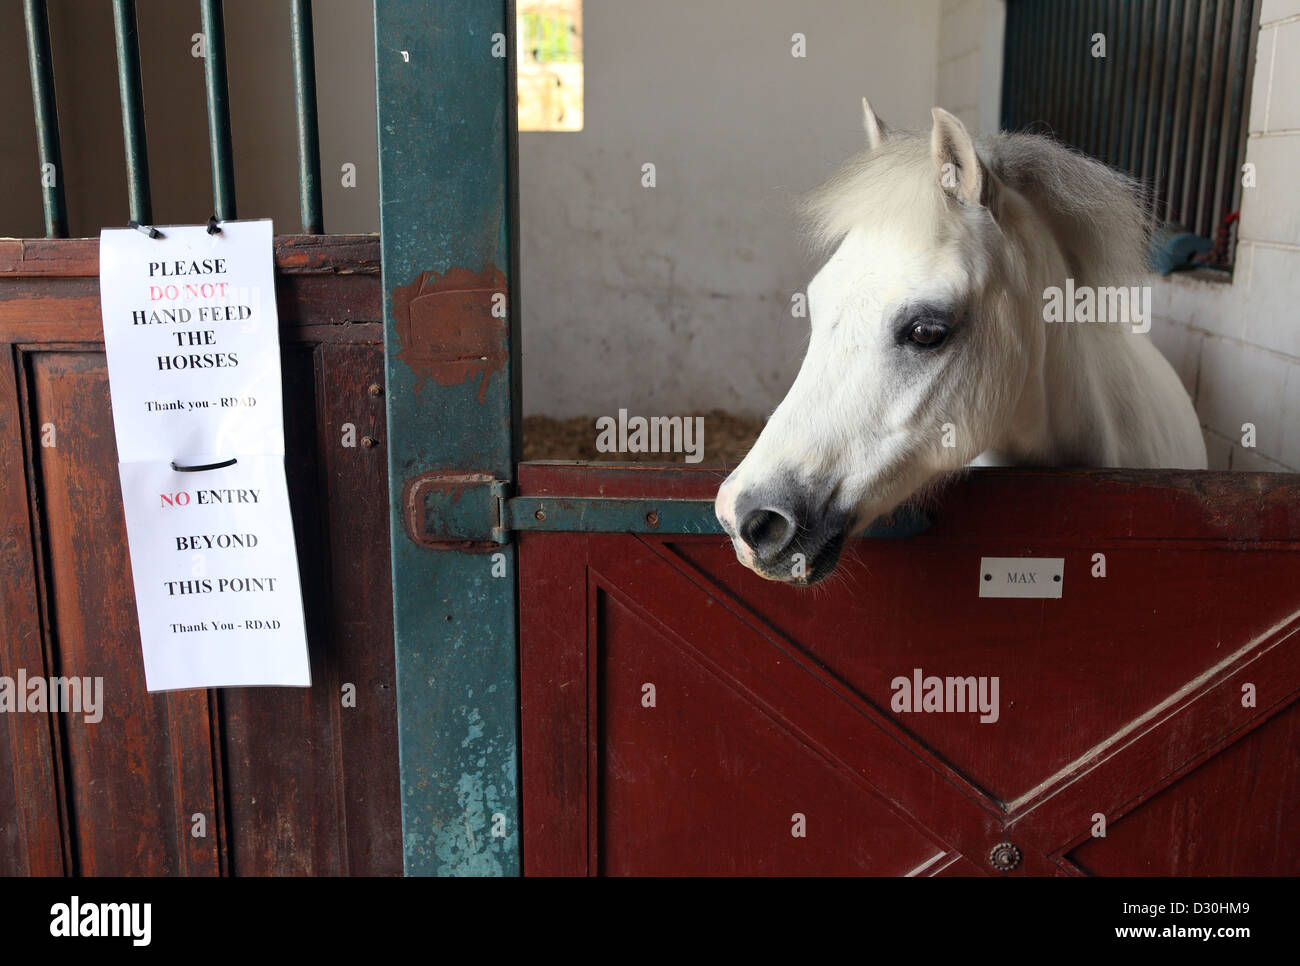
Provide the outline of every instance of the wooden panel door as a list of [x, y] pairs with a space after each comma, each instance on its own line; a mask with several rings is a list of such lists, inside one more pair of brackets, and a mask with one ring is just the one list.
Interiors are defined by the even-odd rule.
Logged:
[[[277, 291], [281, 323], [288, 481], [304, 594], [313, 684], [310, 689], [252, 688], [146, 693], [123, 515], [98, 301], [96, 241], [0, 242], [0, 562], [0, 676], [103, 678], [103, 720], [89, 722], [79, 714], [0, 714], [0, 874], [170, 875], [399, 874], [401, 863], [383, 388], [383, 347], [379, 319], [378, 243], [374, 238], [319, 237], [277, 240]], [[343, 686], [355, 687], [355, 705], [343, 705]]]
[[[727, 541], [714, 537], [528, 533], [521, 535], [521, 674], [526, 872], [546, 874], [1300, 874], [1300, 842], [1290, 830], [1300, 802], [1295, 756], [1300, 744], [1300, 481], [1265, 474], [979, 471], [941, 495], [930, 531], [908, 540], [856, 540], [838, 578], [807, 591], [769, 583], [738, 565]], [[717, 487], [715, 473], [524, 464], [519, 477], [525, 494], [700, 499]], [[893, 681], [923, 675], [998, 679], [997, 720], [973, 712], [895, 711]], [[1066, 566], [1061, 600], [979, 598], [981, 557], [1062, 557]], [[996, 871], [990, 857], [1006, 842], [1013, 868]]]

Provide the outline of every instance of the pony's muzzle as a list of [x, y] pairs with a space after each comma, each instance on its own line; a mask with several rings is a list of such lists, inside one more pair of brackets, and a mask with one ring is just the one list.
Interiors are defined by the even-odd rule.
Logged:
[[[804, 586], [820, 581], [835, 568], [846, 536], [847, 513], [831, 505], [837, 488], [801, 482], [789, 471], [778, 471], [756, 485], [739, 482], [734, 472], [719, 490], [715, 505], [715, 512], [724, 530], [731, 538], [740, 563], [766, 579]], [[820, 498], [813, 498], [814, 493], [830, 494]]]
[[715, 503], [715, 513], [724, 530], [732, 539], [741, 562], [754, 569], [765, 569], [773, 564], [795, 541], [800, 529], [799, 514], [778, 489], [768, 485], [758, 488], [738, 485], [734, 472], [719, 490]]
[[791, 545], [798, 531], [798, 524], [793, 514], [788, 510], [770, 506], [762, 506], [737, 512], [739, 520], [738, 536], [750, 549], [757, 560], [763, 563], [773, 563]]

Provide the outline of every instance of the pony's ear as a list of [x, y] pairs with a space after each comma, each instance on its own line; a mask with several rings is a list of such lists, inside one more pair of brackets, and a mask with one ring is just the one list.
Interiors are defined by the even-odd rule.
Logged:
[[867, 145], [870, 151], [875, 151], [889, 134], [886, 126], [874, 112], [867, 98], [863, 97], [862, 101]]
[[931, 135], [931, 148], [941, 186], [950, 195], [964, 202], [985, 205], [989, 199], [990, 177], [977, 155], [972, 139], [960, 119], [937, 106], [932, 111], [934, 124]]

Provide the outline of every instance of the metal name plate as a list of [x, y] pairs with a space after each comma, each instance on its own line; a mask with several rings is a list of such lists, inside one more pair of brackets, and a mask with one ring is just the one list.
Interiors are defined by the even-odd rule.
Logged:
[[1058, 599], [1062, 597], [1064, 564], [1064, 558], [1013, 558], [985, 557], [980, 560], [979, 585], [979, 597], [984, 598], [1047, 598]]

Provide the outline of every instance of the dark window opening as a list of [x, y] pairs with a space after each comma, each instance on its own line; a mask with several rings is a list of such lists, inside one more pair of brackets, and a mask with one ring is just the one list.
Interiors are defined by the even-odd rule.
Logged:
[[1248, 96], [1258, 24], [1258, 0], [1125, 0], [1117, 3], [1076, 0], [1008, 0], [1000, 124], [1004, 130], [1046, 133], [1138, 179], [1158, 225], [1152, 244], [1152, 265], [1161, 270], [1180, 260], [1187, 266], [1230, 272], [1233, 262], [1247, 128]]

